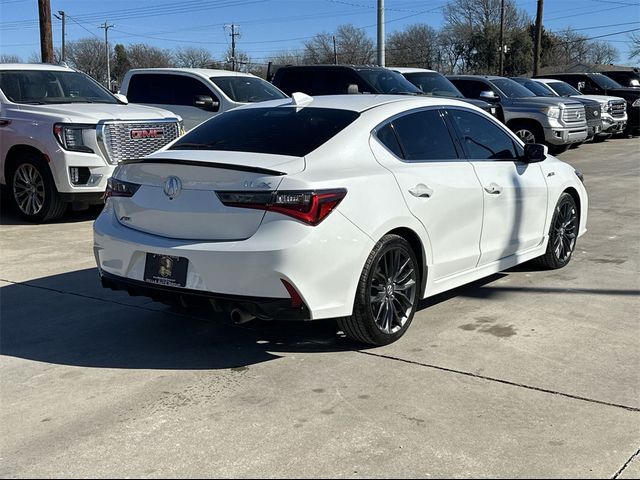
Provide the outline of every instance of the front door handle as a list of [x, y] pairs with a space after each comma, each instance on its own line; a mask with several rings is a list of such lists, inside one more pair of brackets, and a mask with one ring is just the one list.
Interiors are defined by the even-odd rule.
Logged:
[[414, 187], [408, 190], [410, 194], [416, 197], [421, 198], [430, 198], [433, 194], [433, 190], [431, 189], [427, 186], [423, 184], [419, 184]]
[[491, 184], [485, 187], [484, 188], [485, 191], [490, 194], [495, 195], [500, 195], [502, 190], [501, 186], [495, 183], [491, 183]]

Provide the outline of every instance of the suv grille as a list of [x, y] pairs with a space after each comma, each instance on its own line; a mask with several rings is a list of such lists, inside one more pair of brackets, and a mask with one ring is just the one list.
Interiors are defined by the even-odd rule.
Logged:
[[585, 121], [585, 108], [581, 105], [576, 106], [567, 106], [563, 109], [562, 114], [562, 119], [565, 123], [575, 125], [580, 124], [584, 125]]
[[140, 158], [156, 151], [177, 138], [180, 134], [179, 123], [175, 120], [169, 121], [139, 122], [106, 122], [102, 127], [102, 141], [108, 162], [114, 164], [127, 160]]
[[625, 115], [626, 111], [626, 103], [622, 101], [609, 101], [609, 105], [611, 114], [614, 117], [622, 117]]

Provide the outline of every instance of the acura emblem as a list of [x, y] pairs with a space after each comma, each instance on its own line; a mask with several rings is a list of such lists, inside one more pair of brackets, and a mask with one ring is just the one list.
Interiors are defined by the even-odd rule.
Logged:
[[168, 196], [171, 201], [180, 194], [182, 188], [181, 181], [178, 177], [174, 176], [169, 176], [165, 181], [163, 186], [163, 190], [166, 196]]

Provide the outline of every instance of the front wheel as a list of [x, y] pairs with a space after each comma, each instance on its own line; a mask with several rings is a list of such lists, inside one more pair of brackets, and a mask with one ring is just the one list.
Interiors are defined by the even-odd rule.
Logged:
[[542, 256], [536, 259], [536, 262], [543, 267], [549, 269], [556, 269], [561, 268], [567, 265], [575, 248], [579, 227], [579, 218], [576, 203], [572, 196], [567, 193], [563, 193], [558, 200], [552, 219], [549, 235], [549, 239], [546, 253]]
[[36, 155], [28, 154], [11, 167], [9, 175], [12, 197], [19, 214], [28, 221], [39, 223], [53, 220], [63, 215], [67, 206], [61, 199], [56, 188], [51, 174], [45, 162]]
[[419, 298], [419, 282], [420, 274], [416, 256], [408, 242], [400, 236], [390, 234], [384, 236], [376, 245], [370, 254], [360, 277], [352, 316], [338, 319], [339, 326], [348, 337], [359, 342], [380, 346], [389, 344], [399, 339], [407, 330], [413, 318]]

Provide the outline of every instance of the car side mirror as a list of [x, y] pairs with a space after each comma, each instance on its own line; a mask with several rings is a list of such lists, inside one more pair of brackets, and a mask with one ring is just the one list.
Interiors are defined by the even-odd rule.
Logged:
[[533, 143], [529, 143], [524, 145], [524, 161], [528, 163], [535, 163], [543, 161], [546, 159], [548, 152], [548, 148], [546, 145]]
[[480, 99], [491, 103], [498, 102], [500, 101], [500, 97], [493, 91], [489, 90], [490, 91], [483, 91], [481, 92], [479, 97]]
[[199, 95], [195, 95], [193, 105], [204, 110], [217, 111], [219, 107], [219, 102], [213, 100], [211, 96]]
[[359, 89], [357, 84], [349, 84], [347, 88], [347, 93], [350, 94], [360, 94]]
[[118, 93], [114, 94], [115, 98], [124, 104], [128, 104], [129, 102], [126, 96]]

